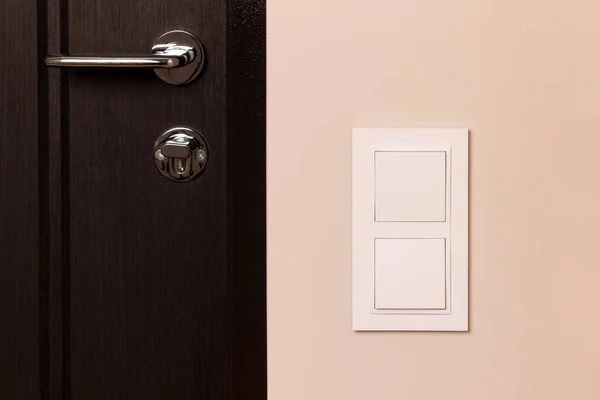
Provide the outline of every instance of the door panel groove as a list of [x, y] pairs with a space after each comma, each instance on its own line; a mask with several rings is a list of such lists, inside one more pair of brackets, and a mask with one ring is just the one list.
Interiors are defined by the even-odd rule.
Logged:
[[49, 281], [50, 272], [49, 259], [49, 206], [48, 202], [49, 188], [49, 104], [48, 91], [49, 87], [48, 72], [43, 62], [44, 58], [48, 52], [47, 19], [47, 0], [37, 0], [37, 96], [38, 102], [37, 106], [38, 136], [38, 219], [39, 226], [38, 243], [39, 262], [38, 266], [39, 306], [39, 349], [40, 353], [39, 368], [39, 380], [40, 400], [49, 400], [50, 371], [49, 298], [50, 294]]
[[[70, 320], [70, 311], [69, 228], [70, 209], [69, 180], [69, 71], [46, 68], [49, 84], [47, 96], [49, 100], [48, 125], [48, 174], [49, 242], [49, 340], [49, 400], [65, 400], [70, 399]], [[47, 0], [47, 14], [48, 54], [57, 54], [68, 51], [68, 15], [69, 5], [67, 1], [57, 0]]]
[[70, 164], [69, 147], [70, 143], [69, 126], [69, 107], [64, 105], [69, 105], [69, 76], [67, 71], [61, 71], [60, 103], [62, 107], [60, 140], [61, 144], [61, 192], [60, 196], [62, 201], [61, 206], [61, 245], [60, 258], [61, 272], [60, 270], [62, 294], [61, 300], [62, 330], [62, 374], [63, 382], [62, 386], [63, 400], [71, 400], [71, 348], [70, 344], [71, 332], [71, 321], [70, 317], [71, 301], [71, 287], [70, 244], [70, 206], [71, 202], [70, 189]]

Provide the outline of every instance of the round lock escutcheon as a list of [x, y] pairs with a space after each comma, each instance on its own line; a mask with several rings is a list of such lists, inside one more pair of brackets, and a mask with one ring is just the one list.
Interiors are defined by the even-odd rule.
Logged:
[[159, 136], [154, 145], [153, 152], [155, 165], [159, 172], [166, 178], [175, 182], [188, 182], [200, 176], [205, 168], [208, 160], [208, 146], [206, 141], [199, 131], [187, 127], [176, 127], [170, 129]]

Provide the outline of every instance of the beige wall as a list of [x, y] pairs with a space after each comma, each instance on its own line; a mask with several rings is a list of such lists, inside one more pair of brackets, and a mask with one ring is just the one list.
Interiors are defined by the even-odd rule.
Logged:
[[[268, 5], [268, 315], [270, 400], [375, 400], [426, 399], [509, 400], [600, 399], [600, 119], [600, 3], [595, 0], [269, 0]], [[470, 265], [471, 332], [465, 333], [354, 333], [351, 328], [351, 127], [466, 127], [471, 130]]]

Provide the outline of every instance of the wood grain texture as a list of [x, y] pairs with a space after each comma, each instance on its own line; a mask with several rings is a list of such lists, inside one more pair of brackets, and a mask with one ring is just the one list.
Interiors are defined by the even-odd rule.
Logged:
[[[64, 334], [68, 339], [68, 397], [90, 399], [266, 399], [265, 238], [264, 5], [249, 10], [231, 7], [226, 1], [152, 0], [144, 2], [70, 1], [68, 24], [70, 53], [146, 53], [154, 39], [169, 29], [186, 29], [200, 37], [205, 47], [208, 61], [200, 80], [186, 87], [172, 87], [157, 79], [151, 71], [69, 71], [68, 82], [68, 145], [68, 186], [69, 273]], [[187, 184], [173, 184], [156, 173], [152, 158], [152, 143], [161, 132], [176, 125], [186, 125], [201, 130], [210, 145], [210, 162], [202, 178]], [[240, 40], [251, 32], [244, 26], [244, 17], [259, 22], [249, 47], [244, 47]], [[228, 19], [228, 10], [237, 12], [237, 18]]]
[[32, 0], [5, 0], [0, 3], [0, 36], [3, 40], [3, 52], [11, 56], [0, 57], [0, 251], [0, 324], [2, 331], [0, 338], [0, 399], [40, 399], [39, 328], [38, 318], [39, 300], [38, 273], [39, 251], [38, 150], [37, 79], [38, 75], [36, 25], [36, 2]]
[[[70, 297], [70, 351], [71, 397], [85, 399], [226, 399], [229, 391], [228, 374], [227, 277], [227, 155], [225, 57], [226, 8], [224, 1], [150, 0], [146, 1], [71, 1], [69, 9], [69, 50], [73, 53], [147, 53], [157, 36], [171, 29], [186, 29], [201, 37], [209, 58], [202, 79], [186, 87], [169, 86], [155, 77], [153, 71], [91, 71], [71, 70], [69, 79]], [[201, 179], [188, 184], [177, 184], [164, 179], [154, 168], [152, 145], [159, 134], [176, 124], [197, 128], [205, 135], [210, 147], [209, 164]]]
[[[266, 399], [265, 120], [265, 1], [220, 0], [126, 1], [10, 0], [0, 5], [0, 32], [5, 38], [11, 58], [0, 58], [0, 154], [11, 154], [0, 158], [0, 274], [2, 311], [0, 315], [0, 398], [54, 400], [81, 399]], [[184, 87], [172, 87], [157, 79], [151, 71], [48, 70], [40, 63], [46, 53], [146, 53], [157, 36], [170, 29], [187, 29], [202, 39], [209, 58], [201, 80]], [[202, 130], [210, 145], [210, 162], [203, 176], [190, 184], [173, 184], [160, 176], [153, 165], [152, 143], [161, 132], [175, 125], [186, 125]]]
[[[69, 330], [63, 328], [69, 326], [69, 288], [68, 284], [69, 226], [68, 180], [69, 170], [68, 128], [69, 108], [65, 106], [68, 101], [68, 69], [44, 68], [47, 74], [48, 85], [47, 90], [48, 107], [47, 114], [47, 176], [48, 186], [46, 196], [48, 207], [47, 223], [48, 229], [48, 272], [46, 285], [48, 289], [47, 322], [47, 357], [48, 367], [47, 386], [48, 400], [69, 400], [70, 376], [69, 352], [70, 346]], [[59, 54], [67, 52], [68, 12], [68, 4], [60, 0], [47, 0], [46, 6], [47, 54]]]
[[267, 398], [267, 374], [266, 355], [267, 349], [266, 326], [266, 0], [229, 0], [227, 12], [228, 25], [227, 34], [227, 121], [228, 143], [228, 187], [230, 292], [231, 306], [230, 312], [231, 330], [242, 334], [233, 335], [230, 346], [232, 363], [230, 367], [234, 381], [231, 394], [234, 399], [258, 400]]

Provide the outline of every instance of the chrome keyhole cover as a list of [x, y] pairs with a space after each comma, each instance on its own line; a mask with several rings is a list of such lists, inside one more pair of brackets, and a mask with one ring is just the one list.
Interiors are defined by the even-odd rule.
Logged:
[[153, 153], [155, 165], [159, 172], [166, 178], [174, 182], [188, 182], [200, 176], [204, 170], [208, 161], [208, 146], [206, 141], [200, 132], [188, 127], [174, 127], [160, 135], [154, 144]]

